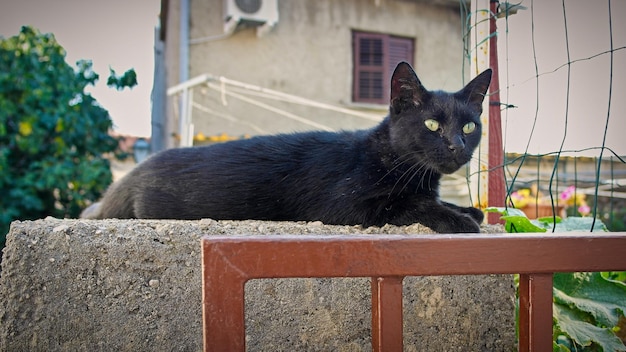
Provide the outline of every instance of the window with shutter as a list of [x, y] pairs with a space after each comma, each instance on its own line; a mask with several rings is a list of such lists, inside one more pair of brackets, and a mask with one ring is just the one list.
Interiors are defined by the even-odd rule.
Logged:
[[413, 65], [413, 52], [414, 50], [413, 39], [392, 36], [384, 34], [353, 31], [353, 60], [354, 64], [353, 83], [353, 101], [358, 102], [382, 104], [388, 104], [389, 85], [392, 73], [398, 62], [406, 61]]

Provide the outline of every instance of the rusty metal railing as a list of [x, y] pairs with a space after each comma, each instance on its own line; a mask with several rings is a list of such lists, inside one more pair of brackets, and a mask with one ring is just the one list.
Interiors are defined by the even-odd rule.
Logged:
[[519, 351], [550, 351], [552, 347], [552, 276], [553, 272], [609, 271], [626, 270], [626, 233], [569, 233], [565, 235], [506, 234], [402, 235], [354, 235], [320, 236], [267, 235], [261, 236], [207, 236], [202, 239], [204, 350], [241, 351], [245, 350], [244, 287], [246, 280], [269, 278], [372, 277], [372, 343], [374, 351], [403, 351], [402, 280], [407, 276], [509, 274], [520, 273]]

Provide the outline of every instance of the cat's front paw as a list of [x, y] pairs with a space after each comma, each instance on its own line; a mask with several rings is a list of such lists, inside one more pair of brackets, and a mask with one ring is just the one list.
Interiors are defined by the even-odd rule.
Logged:
[[[455, 230], [452, 232], [461, 233], [480, 233], [480, 227], [479, 222], [475, 221], [474, 216], [462, 215], [459, 219], [459, 223], [457, 224]], [[482, 214], [478, 209], [472, 208], [477, 210]], [[480, 220], [482, 221], [482, 215]]]
[[484, 212], [479, 209], [472, 207], [467, 207], [466, 210], [467, 214], [471, 216], [478, 224], [481, 224], [483, 222], [484, 218]]
[[449, 222], [444, 222], [440, 223], [434, 228], [430, 227], [434, 230], [439, 233], [480, 233], [480, 227], [479, 223], [475, 221], [473, 217], [467, 214], [463, 213], [456, 216], [454, 220]]
[[478, 224], [482, 223], [484, 219], [484, 215], [483, 211], [473, 207], [465, 207], [457, 206], [457, 205], [445, 202], [442, 202], [442, 206], [443, 205], [459, 213], [468, 215], [475, 220]]

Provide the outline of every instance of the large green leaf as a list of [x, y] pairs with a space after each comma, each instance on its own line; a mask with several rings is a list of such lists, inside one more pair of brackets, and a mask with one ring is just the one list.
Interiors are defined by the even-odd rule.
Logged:
[[528, 219], [525, 213], [518, 209], [498, 207], [490, 207], [485, 209], [488, 212], [496, 212], [502, 215], [501, 219], [505, 221], [505, 230], [510, 233], [521, 233], [552, 232], [568, 232], [579, 231], [583, 232], [591, 230], [593, 225], [593, 232], [603, 232], [607, 231], [606, 227], [601, 220], [597, 219], [590, 217], [569, 217], [562, 219], [559, 217], [545, 217], [534, 220]]
[[554, 342], [553, 343], [553, 352], [571, 352], [571, 350], [566, 346], [565, 345]]
[[494, 207], [490, 207], [485, 209], [488, 212], [496, 212], [502, 215], [501, 219], [505, 221], [505, 230], [509, 233], [523, 233], [546, 232], [546, 228], [538, 226], [530, 221], [522, 211], [518, 209], [510, 208]]
[[590, 346], [592, 342], [598, 344], [605, 351], [626, 351], [626, 347], [618, 337], [608, 328], [604, 328], [598, 327], [584, 321], [584, 317], [580, 312], [563, 305], [556, 303], [553, 306], [553, 314], [557, 321], [558, 326], [560, 330], [566, 333], [581, 346]]
[[592, 228], [593, 224], [593, 232], [604, 232], [608, 231], [602, 221], [596, 218], [594, 223], [594, 217], [567, 217], [564, 219], [557, 218], [556, 224], [555, 226], [552, 217], [545, 217], [530, 221], [531, 222], [546, 229], [549, 231], [553, 231], [554, 226], [554, 232], [589, 232]]
[[597, 322], [605, 326], [612, 327], [617, 325], [620, 316], [626, 312], [626, 284], [616, 281], [606, 279], [599, 273], [555, 273], [553, 289], [555, 302], [569, 306], [591, 314]]
[[602, 274], [605, 279], [608, 279], [618, 281], [624, 283], [626, 283], [626, 271], [613, 271], [611, 272], [603, 272]]

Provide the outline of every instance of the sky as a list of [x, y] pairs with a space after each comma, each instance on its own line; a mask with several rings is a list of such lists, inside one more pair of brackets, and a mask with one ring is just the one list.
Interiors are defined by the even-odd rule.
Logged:
[[[545, 153], [558, 150], [563, 142], [563, 150], [576, 150], [601, 146], [609, 108], [609, 55], [603, 55], [591, 60], [579, 61], [554, 71], [568, 61], [568, 43], [570, 61], [582, 59], [610, 49], [608, 1], [565, 0], [565, 19], [562, 0], [521, 0], [526, 9], [506, 20], [498, 20], [499, 37], [501, 101], [516, 106], [503, 112], [505, 151], [524, 152], [529, 141], [528, 153]], [[41, 31], [54, 33], [58, 41], [66, 50], [68, 63], [73, 64], [79, 59], [91, 59], [101, 79], [91, 93], [111, 114], [117, 133], [140, 136], [150, 136], [150, 93], [152, 88], [153, 66], [154, 29], [158, 22], [159, 0], [111, 0], [107, 1], [85, 0], [0, 0], [0, 35], [7, 37], [18, 33], [22, 25], [33, 25]], [[622, 155], [626, 155], [626, 49], [614, 52], [612, 97], [606, 145]], [[626, 0], [611, 1], [614, 48], [626, 47]], [[110, 66], [120, 74], [133, 67], [137, 73], [139, 85], [131, 90], [117, 91], [106, 86]], [[581, 153], [590, 156], [599, 155], [598, 149]], [[535, 78], [535, 62], [540, 75], [538, 82]]]
[[[122, 134], [146, 137], [150, 136], [151, 130], [150, 122], [151, 112], [150, 94], [152, 89], [154, 64], [154, 30], [157, 25], [160, 6], [160, 0], [109, 0], [105, 1], [91, 0], [0, 0], [0, 36], [6, 38], [18, 34], [23, 25], [32, 25], [43, 33], [53, 33], [59, 43], [67, 52], [66, 61], [73, 66], [80, 59], [93, 60], [93, 70], [101, 76], [96, 86], [87, 89], [102, 106], [108, 110], [113, 120], [115, 131]], [[109, 68], [113, 68], [119, 75], [134, 67], [137, 74], [138, 84], [131, 90], [118, 91], [105, 85], [109, 74]]]

